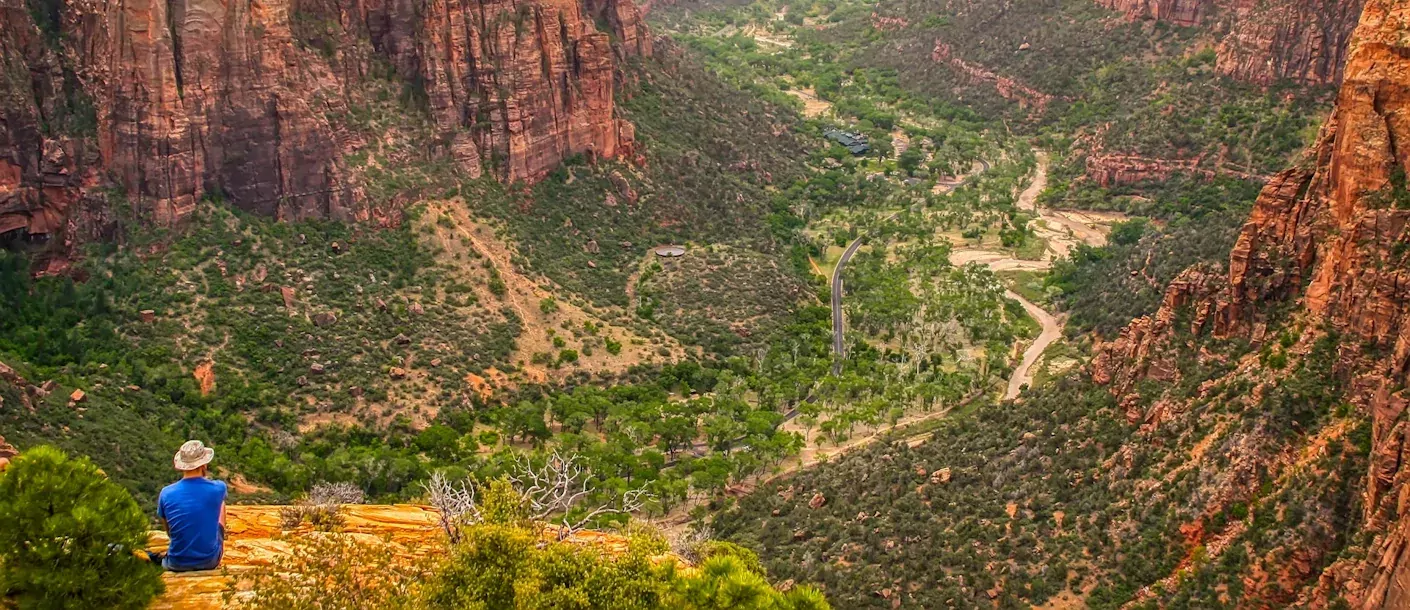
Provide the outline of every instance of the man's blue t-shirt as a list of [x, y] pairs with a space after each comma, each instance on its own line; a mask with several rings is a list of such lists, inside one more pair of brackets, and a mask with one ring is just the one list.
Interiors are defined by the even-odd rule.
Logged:
[[185, 478], [164, 488], [159, 495], [158, 516], [167, 522], [170, 539], [167, 559], [174, 567], [187, 567], [204, 565], [220, 557], [223, 551], [219, 522], [221, 507], [226, 498], [227, 487], [225, 482], [199, 478]]

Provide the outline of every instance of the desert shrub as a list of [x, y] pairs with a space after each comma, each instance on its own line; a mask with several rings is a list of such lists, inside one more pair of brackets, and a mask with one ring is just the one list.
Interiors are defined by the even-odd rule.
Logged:
[[544, 543], [532, 530], [504, 525], [481, 525], [465, 529], [465, 540], [456, 547], [451, 558], [428, 582], [420, 602], [425, 608], [629, 608], [734, 609], [771, 608], [805, 610], [829, 607], [821, 595], [809, 587], [800, 587], [785, 593], [775, 591], [761, 575], [752, 571], [738, 557], [724, 556], [707, 559], [697, 572], [682, 572], [672, 562], [654, 563], [649, 552], [660, 546], [630, 538], [626, 550], [608, 554], [594, 548], [559, 542]]
[[43, 445], [26, 451], [0, 475], [0, 593], [16, 602], [18, 608], [144, 608], [162, 589], [159, 568], [134, 554], [147, 541], [148, 521], [128, 492], [108, 478], [86, 458], [73, 459], [57, 449]]
[[[363, 540], [343, 535], [322, 535], [294, 539], [292, 552], [282, 555], [269, 565], [259, 566], [234, 583], [226, 593], [227, 603], [238, 607], [259, 608], [263, 610], [380, 610], [416, 607], [411, 604], [415, 585], [424, 572], [423, 567], [412, 565], [388, 550], [389, 543]], [[236, 592], [241, 588], [249, 588], [247, 593]]]
[[342, 506], [346, 504], [362, 504], [366, 498], [362, 489], [350, 483], [332, 483], [322, 482], [314, 485], [307, 496], [292, 505], [285, 506], [280, 509], [281, 526], [285, 529], [294, 529], [307, 522], [320, 531], [333, 531], [339, 529], [343, 524]]

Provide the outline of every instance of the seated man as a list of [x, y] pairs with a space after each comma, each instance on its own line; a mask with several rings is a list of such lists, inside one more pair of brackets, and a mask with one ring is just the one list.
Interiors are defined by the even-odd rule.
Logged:
[[158, 517], [169, 534], [170, 542], [167, 553], [161, 561], [164, 568], [171, 571], [211, 570], [218, 567], [222, 558], [225, 516], [226, 483], [206, 478], [208, 466], [214, 455], [214, 450], [205, 446], [201, 441], [192, 440], [184, 444], [174, 458], [174, 467], [184, 474], [181, 480], [165, 487], [160, 493], [158, 505]]

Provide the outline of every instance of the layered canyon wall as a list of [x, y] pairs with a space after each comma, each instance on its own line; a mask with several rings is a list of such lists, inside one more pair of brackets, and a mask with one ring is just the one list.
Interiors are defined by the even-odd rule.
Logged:
[[438, 137], [427, 148], [453, 158], [472, 177], [487, 171], [506, 181], [538, 181], [565, 158], [578, 153], [610, 158], [632, 153], [633, 127], [618, 117], [613, 98], [623, 60], [651, 54], [651, 40], [632, 0], [127, 0], [0, 0], [0, 63], [6, 77], [0, 87], [0, 234], [23, 231], [35, 236], [59, 234], [81, 202], [110, 193], [125, 195], [140, 216], [163, 226], [179, 222], [202, 197], [218, 194], [241, 209], [280, 218], [365, 218], [371, 205], [345, 159], [377, 135], [349, 127], [343, 119], [370, 79], [393, 79], [424, 102]]
[[1130, 19], [1153, 19], [1187, 27], [1200, 26], [1209, 28], [1217, 39], [1217, 70], [1236, 79], [1264, 85], [1286, 80], [1305, 85], [1331, 85], [1340, 81], [1348, 42], [1361, 11], [1362, 0], [1096, 0], [1100, 5], [1122, 12]]
[[[1349, 52], [1334, 112], [1304, 162], [1275, 176], [1263, 190], [1230, 255], [1227, 272], [1195, 267], [1173, 282], [1158, 313], [1132, 322], [1115, 341], [1102, 347], [1090, 367], [1093, 378], [1124, 399], [1130, 419], [1158, 429], [1167, 413], [1188, 411], [1195, 405], [1172, 405], [1161, 399], [1150, 408], [1135, 399], [1142, 381], [1153, 380], [1168, 388], [1179, 382], [1180, 356], [1189, 333], [1268, 344], [1274, 329], [1282, 326], [1294, 341], [1285, 348], [1296, 358], [1305, 357], [1318, 336], [1338, 340], [1332, 371], [1344, 384], [1347, 401], [1370, 426], [1369, 466], [1359, 487], [1359, 514], [1346, 516], [1370, 535], [1362, 553], [1327, 556], [1329, 540], [1317, 537], [1294, 543], [1298, 565], [1257, 565], [1254, 569], [1316, 584], [1300, 601], [1321, 608], [1340, 596], [1354, 608], [1410, 608], [1410, 423], [1406, 420], [1410, 379], [1410, 196], [1405, 177], [1410, 165], [1410, 4], [1397, 0], [1366, 0]], [[1248, 409], [1285, 374], [1247, 358], [1225, 378], [1263, 379], [1249, 393]], [[1308, 443], [1333, 443], [1337, 429], [1304, 431]], [[1275, 474], [1284, 466], [1275, 461], [1262, 465]]]

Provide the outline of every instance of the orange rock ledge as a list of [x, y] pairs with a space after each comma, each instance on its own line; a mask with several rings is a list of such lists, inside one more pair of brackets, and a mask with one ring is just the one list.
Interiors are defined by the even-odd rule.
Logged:
[[[241, 573], [263, 566], [268, 566], [292, 551], [292, 538], [314, 531], [307, 523], [294, 531], [282, 529], [279, 505], [232, 505], [227, 508], [227, 534], [222, 568], [218, 570], [163, 574], [167, 590], [150, 606], [154, 610], [213, 610], [224, 608], [224, 594]], [[344, 522], [339, 534], [376, 542], [387, 541], [392, 552], [412, 562], [439, 547], [438, 543], [444, 540], [438, 513], [433, 507], [408, 504], [390, 505], [345, 505], [342, 511]], [[628, 539], [622, 535], [593, 531], [579, 531], [568, 539], [569, 543], [593, 546], [605, 553], [616, 555], [627, 552]], [[169, 541], [165, 532], [152, 532], [148, 549], [154, 551], [166, 551]], [[550, 525], [545, 531], [546, 538], [554, 536], [554, 529]], [[659, 558], [664, 561], [681, 561], [673, 555]]]

